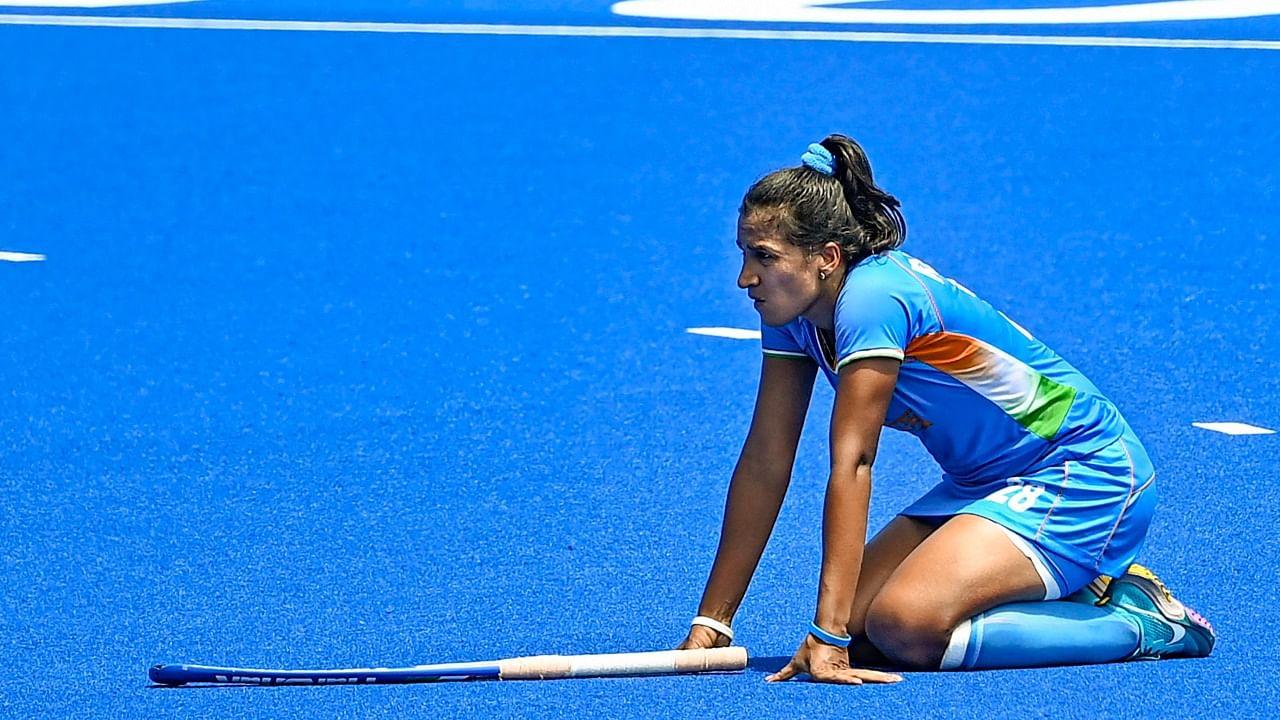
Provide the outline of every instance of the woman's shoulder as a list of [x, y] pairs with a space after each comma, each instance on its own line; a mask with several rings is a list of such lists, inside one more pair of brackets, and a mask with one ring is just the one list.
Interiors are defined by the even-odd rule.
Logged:
[[913, 266], [921, 262], [898, 249], [876, 254], [862, 260], [850, 270], [841, 294], [843, 300], [846, 296], [863, 300], [878, 295], [893, 295], [903, 297], [909, 297], [921, 291], [921, 287], [914, 274]]

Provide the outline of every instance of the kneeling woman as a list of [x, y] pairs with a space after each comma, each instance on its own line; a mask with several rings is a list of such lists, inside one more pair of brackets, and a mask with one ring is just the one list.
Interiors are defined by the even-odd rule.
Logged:
[[[923, 262], [898, 250], [906, 231], [897, 200], [876, 186], [862, 148], [844, 136], [832, 135], [803, 154], [803, 165], [770, 173], [749, 189], [740, 208], [738, 240], [744, 260], [738, 283], [753, 300], [762, 320], [763, 371], [752, 424], [729, 488], [720, 544], [698, 612], [683, 648], [719, 646], [732, 640], [731, 623], [762, 553], [785, 495], [816, 374], [820, 368], [836, 390], [830, 437], [831, 464], [823, 520], [823, 554], [816, 612], [795, 657], [769, 680], [786, 680], [802, 672], [821, 682], [893, 682], [898, 676], [857, 667], [870, 664], [919, 669], [1010, 668], [1208, 655], [1215, 640], [1210, 624], [1175, 600], [1155, 576], [1133, 562], [1149, 526], [1156, 499], [1153, 468], [1142, 445], [1114, 405], [1081, 373], [995, 308]], [[882, 424], [916, 435], [943, 469], [943, 479], [866, 543], [871, 472]]]

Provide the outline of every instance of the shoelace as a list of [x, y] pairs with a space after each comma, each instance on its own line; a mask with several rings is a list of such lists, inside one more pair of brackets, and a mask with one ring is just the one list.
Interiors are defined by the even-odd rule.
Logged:
[[1159, 577], [1155, 575], [1152, 571], [1140, 565], [1136, 565], [1128, 570], [1128, 572], [1150, 580], [1158, 589], [1164, 597], [1170, 603], [1176, 603], [1175, 599], [1171, 592]]
[[[1172, 604], [1179, 604], [1163, 581], [1150, 570], [1144, 566], [1135, 563], [1127, 569], [1126, 574], [1132, 574], [1151, 581], [1167, 601]], [[1090, 583], [1090, 588], [1099, 596], [1095, 606], [1106, 606], [1112, 599], [1114, 578], [1100, 576]]]

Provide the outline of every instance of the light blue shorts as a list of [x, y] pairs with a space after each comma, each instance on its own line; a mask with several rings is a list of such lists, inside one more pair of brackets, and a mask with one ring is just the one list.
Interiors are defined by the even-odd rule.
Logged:
[[902, 515], [938, 525], [953, 515], [970, 514], [986, 518], [1003, 527], [1016, 545], [1035, 565], [1046, 587], [1046, 600], [1067, 596], [1086, 585], [1099, 575], [1119, 576], [1134, 561], [1146, 535], [1157, 500], [1152, 466], [1142, 445], [1131, 432], [1091, 455], [1043, 468], [1026, 475], [992, 481], [964, 482], [948, 477], [902, 511]]

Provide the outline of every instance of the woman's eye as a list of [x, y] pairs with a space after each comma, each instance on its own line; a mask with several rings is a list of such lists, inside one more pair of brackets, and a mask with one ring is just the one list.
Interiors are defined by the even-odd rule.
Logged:
[[771, 261], [775, 258], [772, 254], [764, 252], [757, 252], [756, 255], [757, 259], [762, 262], [767, 262]]

